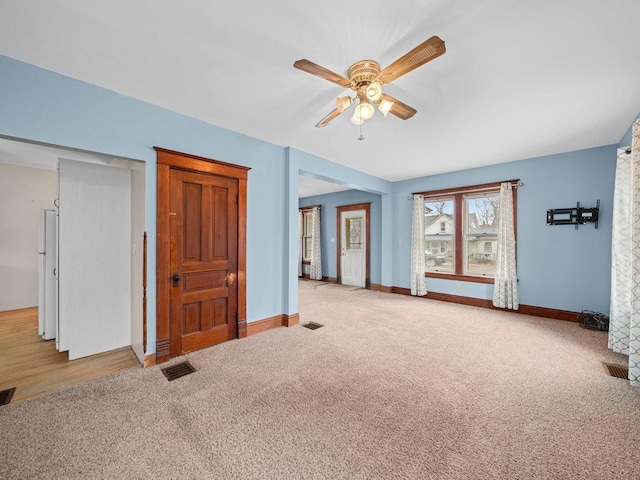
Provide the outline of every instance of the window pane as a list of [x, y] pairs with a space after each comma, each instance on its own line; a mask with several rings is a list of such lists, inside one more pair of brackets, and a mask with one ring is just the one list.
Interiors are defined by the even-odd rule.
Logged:
[[424, 203], [425, 209], [425, 256], [426, 270], [433, 272], [454, 272], [454, 254], [455, 250], [454, 245], [455, 226], [454, 213], [454, 199], [450, 197], [445, 198], [429, 199]]
[[345, 226], [346, 230], [345, 234], [346, 240], [346, 250], [351, 251], [362, 251], [363, 247], [362, 242], [362, 217], [356, 217], [352, 218], [345, 218]]
[[303, 239], [304, 243], [303, 258], [305, 260], [310, 260], [311, 254], [311, 245], [312, 247], [311, 237], [306, 237]]
[[304, 215], [304, 236], [311, 236], [312, 234], [312, 212], [305, 212]]
[[465, 249], [466, 257], [465, 274], [494, 276], [495, 272], [495, 265], [497, 242], [499, 210], [499, 193], [492, 193], [465, 197], [465, 209], [467, 214], [465, 220]]

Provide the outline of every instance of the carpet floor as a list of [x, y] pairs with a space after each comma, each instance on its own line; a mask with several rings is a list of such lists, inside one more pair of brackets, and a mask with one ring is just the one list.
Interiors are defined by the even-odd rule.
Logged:
[[605, 479], [640, 479], [640, 389], [631, 388], [628, 381], [607, 376], [601, 362], [624, 364], [626, 357], [608, 351], [606, 333], [582, 329], [573, 323], [364, 290], [326, 288], [321, 282], [300, 281], [300, 321], [322, 323], [322, 329], [279, 328], [173, 359], [170, 365], [187, 359], [198, 371], [168, 383], [159, 368], [135, 368], [48, 395], [0, 407], [0, 479]]

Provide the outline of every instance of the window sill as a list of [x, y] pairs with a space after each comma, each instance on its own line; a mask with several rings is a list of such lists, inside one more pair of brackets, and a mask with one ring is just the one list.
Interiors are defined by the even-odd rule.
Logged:
[[489, 276], [480, 276], [466, 275], [451, 273], [425, 272], [425, 277], [430, 278], [436, 278], [450, 280], [489, 284], [494, 284], [494, 278]]

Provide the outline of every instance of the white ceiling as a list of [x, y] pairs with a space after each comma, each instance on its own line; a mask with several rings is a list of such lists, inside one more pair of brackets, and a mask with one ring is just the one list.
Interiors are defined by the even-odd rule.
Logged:
[[[158, 0], [38, 0], [3, 0], [0, 4], [0, 53], [281, 146], [290, 146], [380, 177], [393, 181], [603, 145], [618, 143], [640, 110], [640, 0], [544, 0], [517, 2], [510, 0], [417, 0], [398, 2], [379, 0], [277, 0], [190, 1]], [[364, 141], [357, 140], [360, 132], [344, 114], [322, 130], [313, 126], [334, 108], [334, 97], [347, 93], [341, 87], [291, 67], [295, 60], [306, 58], [344, 76], [350, 64], [363, 59], [375, 59], [384, 67], [434, 34], [446, 41], [447, 53], [385, 87], [385, 91], [419, 111], [407, 121], [378, 113], [363, 126]]]
[[84, 162], [108, 165], [112, 163], [114, 158], [110, 156], [96, 153], [81, 151], [76, 151], [49, 146], [16, 141], [3, 138], [0, 138], [0, 163], [40, 169], [52, 170], [56, 170], [59, 159], [75, 160]]

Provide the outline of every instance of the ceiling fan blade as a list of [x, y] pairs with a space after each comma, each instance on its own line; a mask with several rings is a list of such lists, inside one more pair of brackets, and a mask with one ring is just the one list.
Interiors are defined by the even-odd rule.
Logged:
[[440, 56], [446, 52], [445, 44], [438, 36], [433, 36], [382, 70], [378, 76], [378, 80], [384, 84], [387, 84], [408, 73], [426, 63]]
[[293, 66], [299, 69], [330, 81], [339, 85], [345, 88], [350, 88], [350, 80], [343, 76], [329, 70], [310, 61], [305, 59], [302, 59], [295, 62]]
[[319, 122], [318, 122], [315, 126], [319, 128], [323, 127], [327, 125], [334, 119], [339, 116], [342, 112], [337, 108], [336, 108], [326, 116]]
[[413, 108], [386, 94], [382, 94], [381, 100], [385, 100], [394, 103], [389, 111], [389, 112], [398, 117], [404, 120], [406, 120], [414, 116], [417, 111]]

